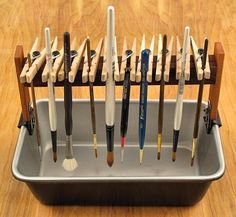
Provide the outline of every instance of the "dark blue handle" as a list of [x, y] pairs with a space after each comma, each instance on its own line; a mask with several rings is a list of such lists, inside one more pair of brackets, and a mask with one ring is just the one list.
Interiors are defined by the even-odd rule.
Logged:
[[146, 49], [142, 51], [141, 56], [141, 74], [140, 93], [139, 112], [139, 145], [140, 149], [143, 149], [144, 145], [146, 129], [146, 123], [147, 105], [147, 92], [148, 88], [147, 81], [147, 74], [149, 63], [149, 58], [150, 50]]

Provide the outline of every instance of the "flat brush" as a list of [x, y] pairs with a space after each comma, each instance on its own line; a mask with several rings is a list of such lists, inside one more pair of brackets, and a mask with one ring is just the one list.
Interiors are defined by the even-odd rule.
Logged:
[[183, 101], [183, 97], [185, 81], [185, 73], [186, 65], [187, 51], [189, 44], [189, 34], [190, 30], [189, 27], [185, 27], [184, 38], [182, 53], [182, 59], [181, 57], [182, 65], [182, 69], [181, 74], [179, 80], [178, 86], [178, 90], [175, 108], [174, 122], [173, 139], [173, 144], [172, 161], [175, 161], [176, 159], [176, 152], [177, 150], [179, 133], [182, 119]]
[[[91, 116], [92, 126], [93, 136], [93, 140], [95, 156], [97, 158], [98, 156], [97, 149], [97, 145], [96, 128], [96, 122], [95, 109], [94, 96], [93, 83], [89, 81], [89, 85], [90, 101]], [[87, 53], [88, 69], [88, 74], [89, 74], [91, 67], [91, 53], [90, 44], [90, 40], [88, 37], [86, 42], [87, 44]]]
[[48, 69], [49, 76], [48, 77], [48, 83], [47, 81], [48, 87], [48, 95], [49, 101], [48, 105], [49, 111], [49, 119], [51, 134], [52, 145], [53, 153], [53, 159], [55, 163], [57, 160], [57, 119], [56, 106], [54, 90], [54, 86], [51, 79], [52, 65], [53, 59], [52, 61], [52, 56], [50, 38], [50, 30], [49, 28], [45, 28], [45, 35], [46, 55], [46, 66]]
[[157, 145], [157, 158], [159, 161], [160, 157], [162, 140], [163, 119], [164, 103], [164, 92], [165, 82], [164, 77], [166, 61], [167, 43], [167, 37], [165, 34], [163, 38], [162, 53], [162, 63], [161, 76], [160, 87], [159, 104], [158, 121], [158, 128]]
[[202, 99], [203, 95], [204, 83], [204, 71], [206, 67], [207, 54], [208, 46], [208, 39], [205, 39], [204, 44], [203, 54], [202, 59], [202, 64], [203, 76], [202, 80], [200, 80], [198, 95], [197, 105], [195, 117], [194, 128], [193, 134], [192, 147], [191, 165], [192, 167], [194, 163], [195, 154], [196, 150], [197, 142], [199, 127], [199, 123], [201, 111]]
[[110, 6], [109, 6], [107, 11], [108, 15], [107, 20], [107, 68], [108, 70], [106, 83], [105, 110], [106, 131], [107, 151], [107, 163], [110, 167], [113, 165], [114, 157], [114, 135], [115, 113], [115, 81], [114, 79], [115, 61], [115, 16], [114, 7]]
[[69, 73], [71, 69], [71, 63], [70, 42], [70, 35], [67, 31], [64, 34], [64, 84], [64, 100], [65, 116], [65, 120], [66, 140], [66, 155], [62, 165], [64, 169], [68, 171], [72, 171], [76, 169], [78, 165], [76, 160], [73, 156], [72, 132], [73, 125], [72, 118], [72, 88], [71, 84], [68, 79], [69, 79]]
[[147, 79], [147, 75], [149, 63], [149, 58], [150, 50], [148, 49], [146, 49], [141, 52], [141, 73], [140, 92], [139, 111], [139, 138], [140, 160], [140, 164], [142, 163], [143, 157], [143, 151], [145, 139], [146, 128], [146, 124], [147, 104], [147, 92], [148, 88]]
[[[31, 87], [31, 92], [33, 107], [33, 111], [35, 119], [36, 134], [38, 146], [38, 149], [41, 157], [41, 140], [39, 126], [39, 122], [37, 109], [36, 100], [35, 91], [33, 83], [33, 81], [30, 83]], [[30, 53], [28, 53], [27, 58], [29, 69], [32, 66], [32, 62]]]
[[130, 50], [126, 50], [126, 54], [127, 58], [126, 63], [124, 79], [123, 84], [122, 106], [121, 113], [121, 123], [120, 127], [121, 143], [121, 160], [123, 163], [124, 153], [124, 148], [126, 137], [128, 126], [129, 107], [130, 97], [130, 88], [131, 80], [130, 82], [131, 64], [131, 59], [132, 51]]

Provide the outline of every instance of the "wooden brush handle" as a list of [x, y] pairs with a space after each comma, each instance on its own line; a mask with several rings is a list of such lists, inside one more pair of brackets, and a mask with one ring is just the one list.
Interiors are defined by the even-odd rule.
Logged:
[[72, 88], [71, 84], [68, 79], [68, 73], [69, 73], [71, 69], [71, 65], [70, 46], [70, 34], [67, 32], [65, 32], [64, 35], [64, 72], [65, 76], [64, 85], [64, 99], [65, 117], [65, 123], [66, 135], [72, 135], [72, 124], [73, 126], [72, 119]]
[[159, 104], [158, 121], [158, 133], [160, 134], [162, 133], [163, 123], [163, 119], [164, 101], [164, 90], [165, 82], [164, 77], [166, 62], [166, 57], [167, 41], [167, 37], [165, 34], [163, 38], [162, 53], [162, 64], [161, 75], [160, 92]]
[[70, 83], [67, 78], [64, 82], [64, 99], [65, 115], [65, 123], [66, 135], [72, 135], [72, 124], [73, 126], [72, 119], [72, 90], [71, 83]]
[[90, 98], [90, 104], [91, 114], [92, 126], [93, 134], [96, 134], [96, 120], [95, 111], [94, 96], [93, 83], [91, 82], [89, 82], [89, 86]]

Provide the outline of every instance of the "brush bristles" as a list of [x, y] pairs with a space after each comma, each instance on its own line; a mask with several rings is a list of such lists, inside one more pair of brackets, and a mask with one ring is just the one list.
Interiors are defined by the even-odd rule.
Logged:
[[194, 157], [192, 157], [191, 160], [191, 166], [193, 166], [194, 162]]
[[193, 138], [192, 143], [192, 151], [191, 162], [191, 166], [193, 166], [194, 162], [195, 154], [196, 150], [197, 138]]
[[107, 154], [107, 164], [110, 166], [108, 167], [112, 167], [114, 159], [114, 155], [113, 152], [108, 151]]
[[96, 134], [93, 134], [93, 141], [94, 147], [95, 157], [97, 158], [98, 157], [97, 146], [97, 141]]
[[56, 162], [57, 160], [57, 153], [55, 152], [53, 152], [53, 161]]
[[75, 158], [67, 159], [68, 158], [64, 159], [63, 164], [62, 163], [63, 168], [67, 171], [74, 171], [78, 166], [78, 164]]
[[172, 155], [172, 161], [174, 162], [176, 159], [176, 152], [173, 152]]

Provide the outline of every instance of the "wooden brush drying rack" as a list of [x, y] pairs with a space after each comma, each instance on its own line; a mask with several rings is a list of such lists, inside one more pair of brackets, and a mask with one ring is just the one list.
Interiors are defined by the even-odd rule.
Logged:
[[[209, 78], [205, 79], [205, 84], [210, 85], [209, 98], [209, 104], [208, 108], [206, 112], [205, 120], [208, 134], [210, 132], [213, 124], [218, 124], [218, 106], [221, 84], [222, 73], [223, 69], [224, 57], [224, 51], [221, 42], [216, 42], [214, 46], [214, 55], [208, 55], [208, 59], [210, 71], [210, 75]], [[22, 125], [26, 126], [31, 135], [33, 131], [32, 120], [32, 109], [30, 105], [30, 99], [29, 90], [30, 84], [26, 82], [22, 83], [20, 79], [20, 75], [24, 66], [26, 59], [23, 50], [23, 46], [19, 45], [16, 48], [14, 57], [20, 97], [21, 101], [22, 111]], [[164, 83], [167, 85], [178, 85], [178, 80], [176, 77], [176, 58], [178, 58], [178, 52], [177, 55], [171, 55], [169, 66], [169, 79]], [[196, 71], [194, 55], [190, 55], [189, 59], [190, 69], [189, 73], [190, 79], [186, 81], [186, 85], [195, 85], [199, 84], [199, 79]], [[105, 81], [102, 81], [102, 77], [104, 61], [103, 62], [104, 56], [100, 55], [98, 62], [98, 65], [93, 84], [95, 86], [105, 86]], [[82, 77], [84, 62], [84, 57], [82, 57], [74, 82], [71, 84], [74, 86], [88, 86], [90, 82], [83, 82]], [[42, 82], [42, 73], [45, 66], [45, 61], [35, 75], [32, 81], [35, 88], [36, 87], [46, 87], [48, 82]], [[156, 68], [158, 67], [157, 60], [158, 60], [157, 55], [153, 55], [152, 69], [149, 74], [152, 78], [148, 85], [159, 85], [160, 81], [155, 81], [156, 75]], [[56, 87], [64, 86], [64, 82], [57, 80], [54, 84], [55, 88]], [[135, 69], [138, 69], [138, 64], [139, 56], [137, 56], [135, 51], [136, 60], [135, 63]], [[121, 68], [122, 56], [117, 56], [119, 68]], [[124, 83], [121, 81], [116, 81], [116, 85], [120, 86]], [[131, 85], [139, 85], [139, 82], [131, 81]], [[124, 51], [125, 46], [124, 44], [123, 51]]]

